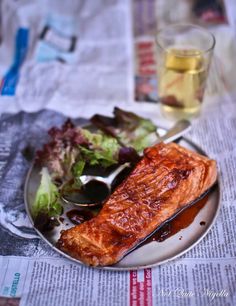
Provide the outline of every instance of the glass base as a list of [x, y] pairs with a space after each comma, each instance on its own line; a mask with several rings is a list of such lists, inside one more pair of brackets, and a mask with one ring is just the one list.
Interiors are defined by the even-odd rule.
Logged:
[[196, 107], [192, 108], [186, 108], [174, 107], [161, 104], [160, 109], [161, 107], [161, 112], [165, 118], [172, 120], [189, 119], [196, 117], [200, 115], [200, 105]]

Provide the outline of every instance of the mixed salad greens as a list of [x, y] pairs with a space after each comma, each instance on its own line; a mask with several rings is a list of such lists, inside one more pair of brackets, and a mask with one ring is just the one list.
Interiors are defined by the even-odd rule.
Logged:
[[112, 118], [100, 115], [95, 115], [91, 118], [91, 122], [99, 129], [100, 129], [106, 134], [116, 138], [119, 143], [123, 146], [129, 146], [135, 149], [138, 153], [142, 153], [143, 149], [151, 145], [157, 138], [157, 127], [148, 119], [143, 118], [131, 112], [125, 111], [116, 107], [114, 109], [114, 117]]
[[158, 137], [156, 130], [156, 126], [149, 120], [130, 112], [115, 108], [113, 118], [97, 115], [91, 117], [91, 123], [96, 127], [96, 131], [92, 133], [91, 129], [76, 126], [68, 119], [61, 128], [52, 127], [48, 132], [51, 139], [48, 143], [43, 146], [42, 150], [37, 151], [36, 156], [36, 163], [42, 167], [40, 184], [38, 188], [33, 206], [33, 217], [35, 218], [42, 213], [50, 217], [56, 217], [60, 215], [62, 211], [62, 207], [59, 200], [61, 192], [69, 192], [73, 189], [80, 189], [82, 185], [80, 178], [87, 166], [99, 166], [104, 168], [108, 168], [114, 165], [122, 164], [127, 162], [134, 164], [138, 161], [142, 153], [143, 149], [151, 145]]

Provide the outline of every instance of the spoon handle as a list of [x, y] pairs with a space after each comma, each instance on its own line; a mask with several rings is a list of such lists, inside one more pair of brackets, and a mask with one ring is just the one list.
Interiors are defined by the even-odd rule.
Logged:
[[111, 185], [113, 181], [118, 175], [121, 172], [127, 167], [129, 166], [129, 163], [125, 163], [121, 165], [117, 168], [105, 179], [103, 179], [104, 182]]
[[163, 142], [168, 143], [173, 141], [184, 135], [184, 134], [190, 130], [191, 126], [191, 125], [190, 121], [186, 120], [183, 119], [183, 120], [178, 121], [172, 128], [167, 131], [165, 135], [160, 138], [159, 137], [158, 143], [161, 142]]

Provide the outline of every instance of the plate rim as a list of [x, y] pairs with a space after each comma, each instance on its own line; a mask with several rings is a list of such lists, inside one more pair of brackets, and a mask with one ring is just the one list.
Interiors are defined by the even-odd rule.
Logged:
[[[204, 239], [212, 228], [216, 221], [218, 217], [220, 210], [222, 206], [221, 181], [219, 171], [217, 171], [217, 179], [215, 185], [217, 189], [218, 195], [218, 204], [217, 208], [214, 213], [214, 215], [209, 225], [200, 237], [188, 247], [182, 251], [175, 255], [163, 260], [151, 264], [143, 265], [132, 267], [119, 267], [114, 265], [108, 266], [95, 266], [97, 267], [87, 265], [83, 262], [77, 259], [72, 257], [68, 254], [64, 252], [59, 249], [54, 245], [34, 226], [34, 222], [31, 214], [29, 209], [28, 198], [28, 187], [31, 174], [34, 167], [34, 161], [33, 161], [28, 171], [25, 179], [24, 188], [24, 203], [26, 212], [29, 219], [34, 229], [39, 236], [38, 239], [43, 239], [53, 250], [61, 255], [66, 258], [74, 262], [83, 266], [100, 270], [119, 271], [125, 271], [140, 270], [144, 269], [153, 268], [171, 261], [175, 260], [188, 252]], [[208, 156], [203, 149], [187, 137], [183, 136], [182, 139], [197, 149], [199, 153], [203, 155]], [[156, 128], [167, 131], [167, 129], [160, 127]]]

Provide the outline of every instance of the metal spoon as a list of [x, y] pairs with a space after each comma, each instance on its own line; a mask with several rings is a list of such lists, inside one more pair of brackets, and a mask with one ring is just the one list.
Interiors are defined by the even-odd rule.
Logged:
[[[96, 183], [96, 185], [94, 185], [90, 186], [91, 190], [91, 192], [93, 192], [94, 186], [102, 192], [102, 199], [100, 194], [99, 199], [95, 199], [99, 202], [90, 201], [92, 200], [87, 198], [87, 203], [86, 200], [86, 196], [82, 196], [79, 193], [78, 197], [79, 195], [81, 197], [80, 201], [80, 203], [78, 202], [73, 201], [71, 198], [67, 198], [64, 194], [61, 194], [61, 199], [67, 204], [71, 204], [82, 207], [90, 207], [100, 205], [111, 192], [111, 187], [114, 180], [125, 168], [129, 167], [130, 163], [126, 163], [121, 165], [113, 171], [106, 177], [90, 175], [81, 175], [80, 179], [83, 185], [83, 189], [86, 190], [86, 186], [88, 189], [90, 184]], [[84, 192], [87, 193], [89, 192]]]
[[[97, 187], [99, 187], [99, 183], [103, 189], [104, 195], [103, 199], [99, 199], [99, 202], [95, 202], [89, 203], [92, 202], [88, 200], [86, 204], [86, 200], [80, 203], [71, 199], [68, 199], [65, 195], [61, 194], [61, 198], [66, 204], [71, 204], [82, 207], [90, 207], [100, 205], [111, 192], [111, 187], [112, 183], [117, 176], [126, 168], [129, 166], [129, 162], [121, 165], [112, 172], [106, 177], [90, 175], [83, 175], [79, 178], [82, 182], [84, 189], [89, 183], [93, 182], [97, 182]], [[190, 128], [191, 127], [191, 123], [187, 120], [180, 120], [170, 129], [168, 130], [164, 136], [160, 137], [156, 143], [165, 142], [163, 143], [168, 143], [173, 141], [184, 135]]]
[[92, 181], [95, 180], [106, 184], [110, 192], [111, 190], [111, 185], [114, 180], [118, 174], [122, 172], [127, 166], [128, 168], [130, 164], [128, 163], [126, 163], [121, 165], [112, 172], [106, 177], [99, 176], [87, 175], [82, 175], [80, 178], [81, 181], [83, 185], [87, 184]]
[[164, 142], [165, 143], [169, 143], [174, 141], [181, 137], [185, 134], [191, 129], [191, 125], [190, 121], [183, 119], [179, 121], [171, 128], [161, 137], [160, 137], [156, 143]]

